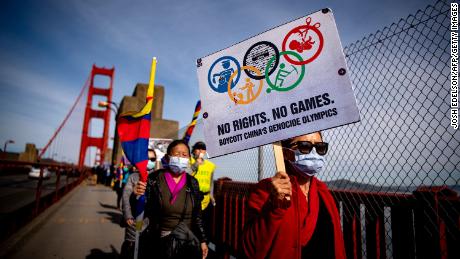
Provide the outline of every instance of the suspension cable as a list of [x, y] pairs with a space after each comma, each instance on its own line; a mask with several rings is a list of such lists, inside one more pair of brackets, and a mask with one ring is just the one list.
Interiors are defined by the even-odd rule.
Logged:
[[90, 81], [91, 76], [89, 76], [81, 90], [80, 94], [79, 95], [68, 113], [58, 128], [54, 133], [51, 138], [45, 146], [41, 151], [38, 157], [38, 159], [41, 159], [42, 155], [46, 152], [51, 143], [53, 142], [57, 135], [65, 124], [68, 119], [72, 113], [82, 96], [89, 84], [89, 79]]

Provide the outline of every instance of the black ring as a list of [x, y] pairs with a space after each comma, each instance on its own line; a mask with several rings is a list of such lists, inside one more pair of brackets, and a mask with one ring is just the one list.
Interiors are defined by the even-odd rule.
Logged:
[[[260, 45], [266, 45], [270, 48], [272, 48], [275, 52], [275, 60], [273, 68], [269, 71], [268, 75], [271, 75], [277, 68], [279, 61], [279, 53], [278, 49], [273, 43], [266, 41], [261, 41], [252, 45], [246, 52], [243, 61], [243, 66], [247, 66], [248, 65], [246, 61], [246, 60], [251, 52], [254, 48]], [[248, 77], [249, 77], [256, 80], [260, 80], [265, 78], [265, 66], [262, 68], [258, 68], [260, 71], [262, 75], [260, 76], [251, 74], [248, 70], [249, 69], [244, 69], [244, 71]], [[273, 57], [269, 56], [268, 56], [266, 64]]]

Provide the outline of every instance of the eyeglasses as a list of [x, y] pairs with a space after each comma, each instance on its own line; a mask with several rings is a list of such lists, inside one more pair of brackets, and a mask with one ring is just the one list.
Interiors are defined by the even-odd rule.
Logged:
[[326, 154], [328, 150], [328, 143], [324, 142], [318, 142], [313, 144], [312, 142], [308, 141], [298, 141], [293, 143], [289, 144], [289, 148], [298, 150], [302, 153], [305, 154], [309, 154], [313, 148], [314, 146], [317, 153], [322, 156]]
[[149, 160], [152, 162], [156, 162], [156, 158], [150, 158]]

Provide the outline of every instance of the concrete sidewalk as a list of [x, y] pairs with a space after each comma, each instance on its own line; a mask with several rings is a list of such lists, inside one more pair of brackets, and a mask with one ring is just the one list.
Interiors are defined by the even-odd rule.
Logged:
[[116, 204], [116, 193], [111, 189], [103, 185], [90, 186], [83, 183], [60, 201], [46, 211], [25, 227], [26, 231], [20, 231], [13, 239], [20, 240], [13, 243], [12, 252], [6, 258], [35, 258], [52, 259], [57, 258], [69, 259], [118, 258], [125, 230], [118, 225], [121, 218], [121, 212], [115, 208]]

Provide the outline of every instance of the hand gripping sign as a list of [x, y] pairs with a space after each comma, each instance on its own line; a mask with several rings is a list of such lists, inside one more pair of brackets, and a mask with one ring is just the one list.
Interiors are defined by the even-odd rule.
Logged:
[[230, 47], [197, 60], [197, 70], [202, 107], [205, 139], [208, 147], [207, 151], [211, 157], [219, 156], [275, 142], [304, 134], [357, 122], [360, 118], [344, 55], [333, 15], [330, 9], [325, 9], [277, 27], [236, 44]]

